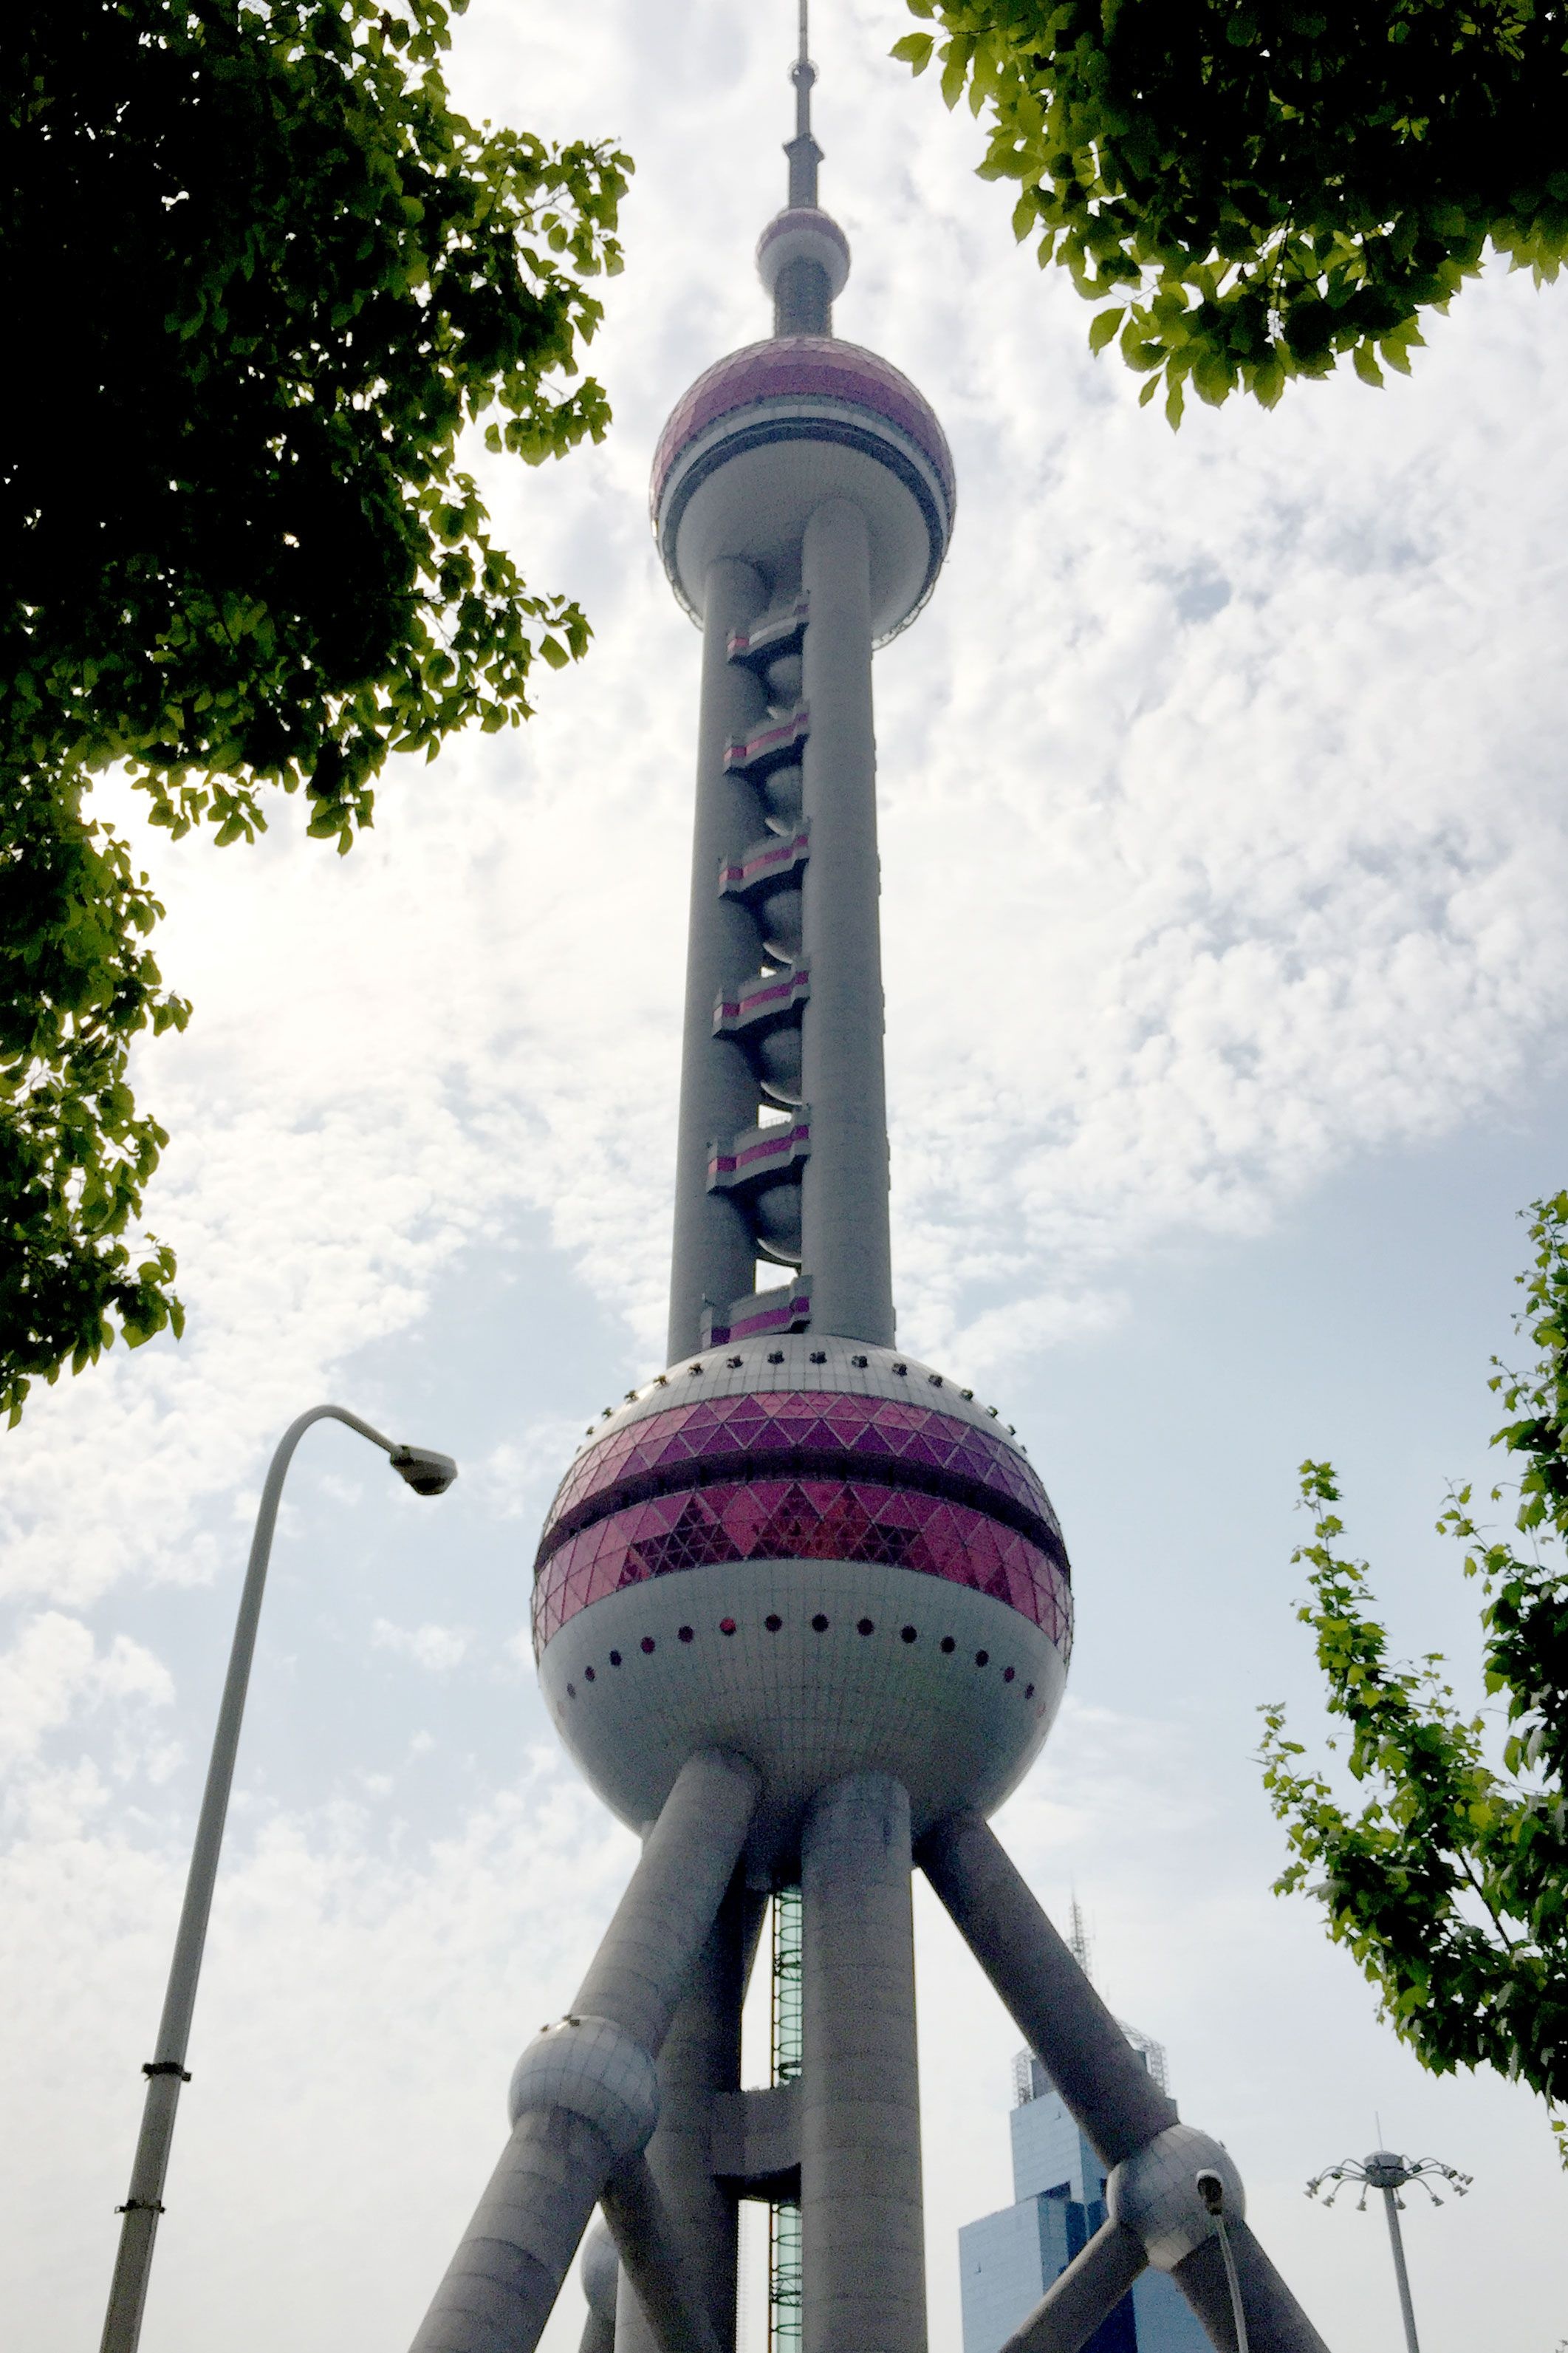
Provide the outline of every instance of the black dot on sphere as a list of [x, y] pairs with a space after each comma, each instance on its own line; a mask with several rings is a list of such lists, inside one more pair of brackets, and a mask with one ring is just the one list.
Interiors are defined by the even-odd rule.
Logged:
[[584, 1669], [585, 1680], [591, 1683], [595, 1680], [595, 1669], [590, 1665]]
[[1026, 1685], [1025, 1697], [1031, 1700], [1035, 1694], [1035, 1686], [1032, 1683]]
[[863, 1618], [858, 1621], [858, 1632], [863, 1636], [869, 1636], [875, 1631], [874, 1621], [868, 1618]]
[[907, 1625], [900, 1629], [900, 1640], [906, 1643], [913, 1643], [917, 1639], [917, 1630], [912, 1626]]
[[980, 1668], [985, 1667], [989, 1661], [989, 1654], [987, 1651], [980, 1650], [975, 1652], [975, 1665]]
[[950, 1636], [942, 1639], [940, 1647], [942, 1652], [946, 1654], [952, 1654], [955, 1649], [955, 1639]]
[[776, 1614], [771, 1613], [764, 1619], [764, 1624], [768, 1631], [775, 1633], [782, 1630], [783, 1621], [781, 1617]]
[[813, 1630], [820, 1633], [828, 1630], [829, 1620], [825, 1614], [819, 1612], [815, 1615], [811, 1621]]
[[655, 1651], [656, 1645], [655, 1639], [650, 1636], [645, 1636], [641, 1641], [641, 1649], [645, 1654], [650, 1654]]
[[570, 1699], [574, 1699], [576, 1695], [576, 1692], [574, 1684], [568, 1683], [566, 1687], [567, 1694]]
[[679, 1640], [684, 1643], [690, 1643], [694, 1639], [694, 1630], [689, 1626], [682, 1626], [679, 1630]]
[[622, 1664], [622, 1655], [618, 1651], [613, 1650], [609, 1654], [609, 1662], [612, 1666], [617, 1668]]
[[736, 1631], [736, 1621], [731, 1618], [724, 1618], [720, 1624], [720, 1631], [726, 1636], [733, 1636]]
[[1015, 1669], [1009, 1665], [1004, 1672], [1003, 1680], [1006, 1683], [1011, 1683], [1015, 1678]]

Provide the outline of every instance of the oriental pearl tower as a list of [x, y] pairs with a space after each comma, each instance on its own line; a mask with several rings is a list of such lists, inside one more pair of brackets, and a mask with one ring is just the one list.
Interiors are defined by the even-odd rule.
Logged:
[[[820, 206], [803, 0], [787, 201], [757, 248], [774, 332], [707, 369], [675, 406], [653, 461], [652, 529], [673, 592], [702, 633], [694, 837], [668, 1366], [592, 1428], [551, 1505], [535, 1563], [532, 1625], [541, 1684], [561, 1737], [604, 1802], [643, 1837], [643, 1854], [569, 2010], [524, 2050], [510, 2085], [510, 2136], [416, 2340], [415, 2353], [532, 2353], [585, 2233], [586, 2353], [734, 2353], [739, 2206], [755, 2199], [788, 2220], [770, 2337], [807, 2353], [924, 2353], [927, 2337], [910, 1879], [921, 1868], [1106, 2167], [1104, 2222], [1010, 2342], [1011, 2353], [1068, 2353], [1086, 2343], [1150, 2262], [1173, 2272], [1215, 2348], [1237, 2348], [1234, 2280], [1252, 2353], [1324, 2353], [1321, 2340], [1246, 2226], [1242, 2186], [1223, 2147], [1181, 2122], [985, 1824], [1038, 1754], [1062, 1697], [1073, 1623], [1068, 1560], [1052, 1504], [1014, 1431], [968, 1390], [896, 1346], [889, 1245], [872, 655], [915, 619], [937, 582], [955, 519], [953, 461], [930, 405], [896, 367], [833, 332], [851, 259], [845, 234]], [[774, 1915], [775, 2082], [741, 2088], [741, 2007], [767, 1907]]]

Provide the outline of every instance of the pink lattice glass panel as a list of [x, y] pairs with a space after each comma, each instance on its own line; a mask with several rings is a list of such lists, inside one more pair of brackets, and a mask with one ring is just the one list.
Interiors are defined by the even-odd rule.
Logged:
[[914, 1490], [885, 1487], [865, 1478], [767, 1478], [710, 1486], [631, 1504], [571, 1536], [543, 1561], [534, 1590], [535, 1646], [541, 1649], [577, 1610], [628, 1585], [705, 1565], [769, 1558], [879, 1562], [968, 1587], [1004, 1602], [1041, 1628], [1065, 1652], [1070, 1641], [1071, 1605], [1067, 1577], [1054, 1561], [1023, 1534], [967, 1505]]
[[689, 1463], [710, 1463], [717, 1473], [757, 1455], [844, 1456], [856, 1462], [897, 1461], [940, 1480], [972, 1482], [1010, 1501], [1059, 1538], [1054, 1514], [1040, 1481], [1026, 1460], [1000, 1439], [921, 1402], [809, 1392], [772, 1392], [678, 1405], [627, 1427], [590, 1446], [567, 1472], [546, 1522], [541, 1551], [548, 1551], [555, 1527], [578, 1517], [599, 1497], [606, 1510], [615, 1508], [615, 1490], [643, 1481], [673, 1478]]

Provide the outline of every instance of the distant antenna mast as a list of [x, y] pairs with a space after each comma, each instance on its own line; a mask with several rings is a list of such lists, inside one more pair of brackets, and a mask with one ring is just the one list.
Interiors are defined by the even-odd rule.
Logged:
[[816, 79], [816, 69], [808, 54], [808, 0], [799, 0], [798, 55], [790, 70], [796, 94], [795, 133], [785, 148], [789, 167], [789, 207], [816, 207], [817, 204], [817, 168], [823, 154], [813, 134], [811, 121], [811, 91]]
[[1086, 1976], [1092, 1977], [1091, 1939], [1084, 1915], [1075, 1891], [1071, 1898], [1068, 1943], [1074, 1958]]

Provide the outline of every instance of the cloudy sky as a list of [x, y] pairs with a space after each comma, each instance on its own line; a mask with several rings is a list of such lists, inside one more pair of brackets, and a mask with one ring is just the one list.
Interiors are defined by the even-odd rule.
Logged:
[[[893, 0], [820, 0], [824, 190], [857, 255], [837, 324], [910, 372], [945, 422], [962, 485], [958, 535], [936, 600], [878, 667], [898, 1287], [903, 1343], [1002, 1402], [1054, 1491], [1075, 1560], [1080, 1618], [1071, 1696], [1047, 1755], [999, 1826], [1047, 1903], [1083, 1902], [1107, 1998], [1166, 2043], [1183, 2110], [1228, 2141], [1268, 2240], [1337, 2353], [1385, 2353], [1397, 2326], [1381, 2221], [1306, 2203], [1307, 2175], [1383, 2137], [1474, 2172], [1469, 2200], [1408, 2221], [1426, 2353], [1550, 2353], [1568, 2329], [1563, 2186], [1539, 2105], [1494, 2081], [1434, 2082], [1400, 2052], [1309, 1908], [1268, 1894], [1280, 1853], [1253, 1762], [1258, 1704], [1286, 1694], [1310, 1725], [1314, 1682], [1292, 1611], [1295, 1463], [1331, 1455], [1402, 1642], [1472, 1658], [1474, 1599], [1431, 1528], [1447, 1481], [1485, 1466], [1488, 1356], [1509, 1345], [1520, 1206], [1563, 1183], [1568, 958], [1563, 298], [1497, 274], [1466, 294], [1406, 385], [1297, 389], [1270, 418], [1235, 404], [1170, 432], [1116, 361], [1087, 357], [1085, 306], [1011, 245], [1005, 195], [972, 177], [981, 133], [886, 58], [905, 22]], [[700, 0], [475, 0], [452, 63], [461, 104], [554, 135], [615, 135], [639, 164], [596, 364], [616, 411], [607, 443], [545, 473], [489, 468], [492, 510], [537, 583], [580, 595], [597, 635], [528, 728], [387, 776], [374, 833], [342, 862], [285, 808], [255, 851], [138, 836], [169, 911], [159, 953], [197, 1018], [142, 1057], [140, 1091], [173, 1132], [152, 1221], [178, 1248], [190, 1332], [39, 1396], [3, 1452], [0, 1762], [6, 1774], [0, 2302], [31, 2353], [78, 2353], [98, 2328], [231, 1612], [266, 1451], [293, 1412], [329, 1395], [463, 1461], [448, 1499], [417, 1503], [344, 1430], [310, 1435], [285, 1510], [144, 2340], [150, 2353], [392, 2353], [408, 2339], [500, 2145], [505, 2079], [521, 2042], [567, 2002], [633, 1854], [552, 1740], [522, 1637], [536, 1523], [585, 1420], [660, 1361], [698, 647], [648, 545], [646, 468], [662, 418], [700, 366], [767, 327], [750, 248], [783, 194], [792, 7]], [[1007, 2198], [1008, 2023], [931, 1905], [920, 1912], [933, 2353], [958, 2353], [955, 2230]], [[566, 2353], [581, 2323], [574, 2286], [545, 2342]]]

